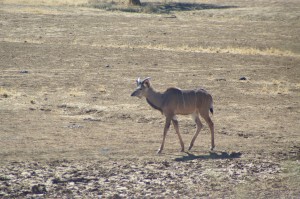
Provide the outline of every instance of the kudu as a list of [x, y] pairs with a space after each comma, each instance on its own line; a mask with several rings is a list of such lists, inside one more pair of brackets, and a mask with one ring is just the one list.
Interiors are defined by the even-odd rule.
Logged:
[[135, 96], [140, 98], [145, 97], [149, 105], [155, 109], [159, 110], [166, 118], [166, 120], [163, 135], [163, 139], [160, 147], [157, 153], [161, 153], [163, 149], [166, 136], [168, 130], [172, 121], [180, 142], [182, 153], [184, 150], [184, 144], [180, 135], [179, 130], [178, 122], [176, 116], [177, 114], [182, 115], [187, 115], [192, 114], [194, 120], [197, 126], [196, 131], [192, 139], [188, 150], [191, 150], [198, 135], [200, 131], [203, 126], [200, 120], [199, 113], [204, 119], [209, 126], [211, 133], [211, 150], [213, 150], [215, 146], [214, 141], [214, 125], [209, 115], [209, 110], [213, 115], [213, 101], [212, 97], [208, 92], [203, 89], [189, 90], [183, 90], [176, 88], [168, 88], [164, 93], [156, 92], [150, 84], [150, 79], [149, 77], [141, 81], [140, 77], [136, 80], [137, 86], [136, 90], [130, 96]]

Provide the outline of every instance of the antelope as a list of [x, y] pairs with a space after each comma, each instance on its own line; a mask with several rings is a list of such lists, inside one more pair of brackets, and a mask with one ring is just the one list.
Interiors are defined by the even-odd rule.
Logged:
[[140, 98], [145, 97], [149, 105], [153, 108], [161, 112], [166, 118], [163, 134], [163, 137], [161, 145], [157, 153], [161, 153], [164, 147], [165, 139], [171, 123], [172, 122], [174, 126], [176, 133], [178, 136], [181, 147], [181, 152], [184, 152], [184, 144], [181, 136], [179, 130], [178, 121], [176, 115], [192, 115], [197, 127], [196, 131], [190, 143], [188, 150], [191, 150], [198, 135], [203, 125], [200, 120], [199, 115], [205, 120], [208, 125], [210, 129], [211, 135], [211, 150], [213, 150], [215, 146], [214, 141], [214, 124], [211, 119], [209, 115], [209, 110], [213, 115], [213, 100], [211, 95], [205, 90], [201, 88], [193, 90], [183, 90], [176, 88], [169, 88], [163, 93], [155, 91], [153, 87], [150, 84], [150, 77], [145, 78], [142, 82], [140, 78], [136, 79], [137, 87], [131, 95]]

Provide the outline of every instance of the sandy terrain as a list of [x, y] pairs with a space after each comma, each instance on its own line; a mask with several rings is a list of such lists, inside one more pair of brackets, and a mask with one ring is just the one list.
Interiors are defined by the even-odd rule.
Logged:
[[[38, 1], [2, 0], [0, 6], [0, 198], [173, 198], [300, 198], [300, 192], [300, 66], [300, 4], [297, 0], [281, 1], [277, 0], [231, 1], [193, 1], [182, 4], [172, 1], [161, 4], [151, 2], [143, 5], [146, 9], [141, 12], [125, 12], [127, 8], [111, 11], [97, 8], [102, 4], [96, 1], [75, 3], [69, 0], [63, 3]], [[188, 89], [204, 87], [213, 95], [216, 150], [210, 151], [210, 133], [206, 124], [190, 152], [180, 152], [180, 146], [173, 126], [169, 131], [162, 155], [155, 154], [161, 142], [165, 117], [150, 107], [145, 100], [129, 97], [135, 87], [135, 78], [150, 76], [154, 88], [162, 92], [169, 87]], [[195, 130], [195, 125], [189, 116], [179, 116], [180, 130], [187, 149]]]

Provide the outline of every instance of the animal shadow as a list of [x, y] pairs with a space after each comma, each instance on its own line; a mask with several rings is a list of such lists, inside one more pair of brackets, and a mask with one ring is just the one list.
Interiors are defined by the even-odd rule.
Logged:
[[242, 154], [241, 152], [233, 152], [229, 154], [230, 153], [225, 152], [221, 152], [221, 154], [219, 154], [215, 152], [211, 152], [207, 155], [195, 155], [191, 153], [187, 152], [186, 151], [187, 156], [185, 155], [181, 157], [177, 158], [175, 158], [175, 161], [182, 162], [194, 160], [198, 159], [202, 160], [213, 159], [231, 159], [240, 158]]

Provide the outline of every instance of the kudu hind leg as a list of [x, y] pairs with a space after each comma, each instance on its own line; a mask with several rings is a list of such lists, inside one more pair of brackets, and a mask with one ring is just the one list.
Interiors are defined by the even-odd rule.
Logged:
[[160, 147], [157, 153], [159, 153], [157, 154], [161, 153], [164, 147], [164, 145], [165, 139], [171, 123], [171, 118], [167, 117], [166, 119], [163, 135], [163, 139]]
[[211, 133], [211, 149], [212, 151], [215, 147], [214, 138], [214, 124], [211, 119], [209, 115], [210, 114], [203, 116], [203, 117], [208, 125], [210, 129]]
[[195, 114], [196, 115], [193, 115], [194, 120], [197, 126], [197, 128], [195, 133], [192, 139], [188, 150], [191, 150], [198, 135], [200, 131], [203, 126], [203, 125], [200, 120], [199, 116]]
[[184, 152], [184, 145], [181, 135], [180, 135], [178, 122], [176, 118], [174, 119], [173, 117], [172, 122], [173, 124], [176, 132], [178, 136], [180, 142], [181, 148], [181, 152]]

